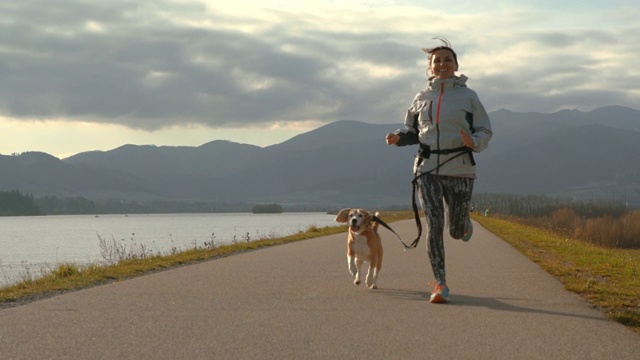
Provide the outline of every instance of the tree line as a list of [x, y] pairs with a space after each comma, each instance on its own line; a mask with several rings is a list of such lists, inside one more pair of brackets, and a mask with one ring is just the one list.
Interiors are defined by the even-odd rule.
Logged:
[[215, 203], [200, 201], [179, 201], [163, 200], [141, 201], [117, 199], [92, 200], [82, 197], [68, 197], [46, 196], [36, 198], [31, 193], [21, 193], [18, 189], [9, 191], [0, 191], [0, 216], [62, 215], [105, 214], [134, 214], [157, 213], [203, 213], [226, 212], [250, 212], [252, 208], [250, 204], [225, 202]]
[[94, 202], [81, 197], [67, 198], [60, 199], [54, 196], [48, 196], [36, 198], [30, 193], [23, 194], [18, 190], [10, 190], [12, 191], [0, 192], [0, 216], [24, 216], [66, 214], [82, 214], [95, 213], [97, 208]]
[[5, 192], [0, 192], [0, 216], [36, 215], [40, 214], [38, 207], [32, 194], [23, 194], [16, 190]]
[[626, 214], [629, 210], [627, 206], [621, 201], [607, 201], [603, 200], [589, 201], [576, 200], [569, 198], [554, 197], [541, 195], [480, 193], [482, 194], [473, 194], [472, 203], [474, 210], [482, 212], [489, 208], [492, 213], [498, 213], [509, 216], [528, 218], [533, 218], [546, 216], [559, 210], [568, 208], [575, 212], [576, 215], [585, 218], [592, 218], [608, 216], [616, 217], [620, 217]]
[[[192, 201], [153, 200], [144, 202], [132, 200], [113, 199], [93, 201], [83, 197], [67, 197], [47, 196], [36, 198], [31, 194], [24, 194], [17, 190], [4, 192], [0, 191], [0, 216], [45, 215], [96, 214], [174, 213], [252, 212], [282, 212], [282, 207], [277, 204], [264, 204], [259, 206], [243, 203]], [[541, 217], [551, 214], [560, 209], [569, 208], [581, 217], [588, 218], [607, 216], [620, 217], [629, 211], [621, 201], [606, 201], [587, 202], [542, 195], [498, 194], [481, 193], [473, 195], [472, 206], [476, 211], [483, 212], [488, 208], [493, 213], [519, 217]], [[288, 211], [317, 211], [317, 209], [291, 209]]]

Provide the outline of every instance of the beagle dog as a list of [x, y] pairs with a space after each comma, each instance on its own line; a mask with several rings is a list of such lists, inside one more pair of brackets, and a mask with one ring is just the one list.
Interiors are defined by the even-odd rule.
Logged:
[[[377, 231], [379, 224], [371, 220], [373, 216], [369, 211], [361, 209], [353, 209], [347, 208], [339, 211], [335, 219], [336, 222], [343, 223], [347, 223], [349, 227], [347, 241], [347, 252], [348, 268], [351, 274], [355, 277], [354, 284], [359, 285], [361, 281], [360, 277], [362, 262], [367, 262], [369, 266], [365, 281], [366, 285], [369, 289], [377, 289], [377, 279], [381, 268], [383, 253], [381, 239]], [[376, 211], [375, 216], [380, 215]]]

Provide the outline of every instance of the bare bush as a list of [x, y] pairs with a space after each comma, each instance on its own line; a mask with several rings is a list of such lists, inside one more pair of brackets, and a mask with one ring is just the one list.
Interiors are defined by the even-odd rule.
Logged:
[[621, 226], [623, 229], [623, 235], [620, 240], [620, 247], [629, 248], [640, 249], [640, 211], [635, 211], [626, 215], [621, 221]]
[[612, 248], [640, 248], [640, 211], [636, 211], [617, 219], [610, 216], [586, 220], [584, 225], [576, 234], [577, 238], [582, 239], [600, 246]]
[[128, 247], [123, 238], [119, 243], [112, 235], [111, 240], [101, 237], [98, 233], [98, 238], [101, 257], [108, 264], [116, 264], [121, 261], [133, 259], [144, 259], [152, 255], [153, 251], [144, 244], [141, 243], [137, 243], [133, 237], [130, 240], [131, 242]]
[[100, 250], [101, 257], [109, 264], [115, 264], [120, 261], [124, 260], [126, 252], [126, 245], [123, 243], [118, 243], [113, 236], [112, 236], [110, 241], [102, 237], [98, 234], [98, 238]]
[[640, 211], [629, 212], [627, 207], [617, 202], [602, 202], [592, 203], [578, 202], [542, 196], [525, 195], [482, 194], [474, 196], [474, 207], [481, 209], [490, 208], [498, 215], [520, 223], [546, 229], [565, 237], [586, 241], [602, 247], [640, 249]]

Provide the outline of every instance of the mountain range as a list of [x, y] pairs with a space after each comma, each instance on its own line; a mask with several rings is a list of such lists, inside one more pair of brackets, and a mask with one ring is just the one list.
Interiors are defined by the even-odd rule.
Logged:
[[[417, 148], [387, 146], [384, 140], [385, 134], [399, 128], [401, 124], [373, 124], [344, 120], [334, 122], [275, 145], [264, 147], [217, 140], [195, 147], [182, 146], [126, 145], [107, 151], [91, 151], [60, 159], [45, 153], [31, 152], [10, 156], [0, 155], [0, 191], [18, 190], [38, 196], [80, 196], [94, 200], [117, 199], [140, 202], [160, 200], [216, 202], [277, 203], [293, 208], [320, 209], [344, 207], [410, 207], [412, 164]], [[523, 113], [501, 110], [489, 113], [494, 135], [487, 150], [475, 155], [478, 168], [474, 192], [557, 195], [582, 199], [622, 200], [633, 206], [640, 206], [640, 111], [618, 106], [607, 106], [588, 112], [565, 110], [550, 114], [536, 113]]]

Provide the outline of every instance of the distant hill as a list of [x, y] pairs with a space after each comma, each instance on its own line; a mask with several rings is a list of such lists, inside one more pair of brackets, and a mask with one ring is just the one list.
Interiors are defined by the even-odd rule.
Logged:
[[550, 114], [530, 113], [517, 113], [501, 110], [491, 114], [494, 137], [488, 150], [478, 155], [483, 166], [479, 166], [476, 190], [482, 192], [546, 194], [598, 200], [621, 200], [640, 207], [640, 159], [637, 155], [640, 150], [640, 111], [619, 106], [607, 106], [588, 112], [565, 110]]
[[[145, 146], [127, 145], [108, 151], [90, 151], [61, 160], [43, 153], [30, 152], [17, 156], [0, 156], [0, 191], [18, 190], [36, 195], [83, 196], [93, 199], [119, 198], [128, 200], [145, 201], [154, 199], [192, 201], [270, 203], [316, 208], [350, 206], [374, 207], [409, 206], [411, 190], [411, 169], [416, 147], [397, 148], [384, 144], [384, 134], [399, 128], [401, 124], [376, 125], [346, 120], [332, 123], [272, 146], [262, 147], [225, 141], [214, 141], [195, 147]], [[640, 207], [640, 111], [617, 106], [608, 106], [588, 112], [566, 110], [551, 114], [523, 113], [500, 110], [490, 114], [495, 135], [487, 150], [476, 155], [478, 174], [475, 192], [565, 195], [589, 199], [622, 199]]]
[[40, 152], [27, 152], [17, 156], [0, 156], [0, 191], [19, 190], [37, 195], [61, 194], [70, 195], [79, 193], [88, 194], [94, 191], [103, 192], [114, 192], [123, 194], [130, 192], [146, 192], [150, 185], [145, 179], [115, 168], [105, 168], [88, 164], [82, 164], [70, 165], [51, 155]]
[[640, 179], [640, 161], [638, 154], [640, 147], [640, 132], [616, 129], [602, 125], [591, 124], [560, 129], [533, 143], [513, 147], [506, 151], [488, 158], [478, 170], [478, 175], [482, 180], [480, 190], [489, 192], [557, 194], [577, 194], [582, 193], [582, 197], [589, 197], [597, 195], [600, 199], [624, 196], [626, 191], [628, 197], [637, 198], [637, 192]]

